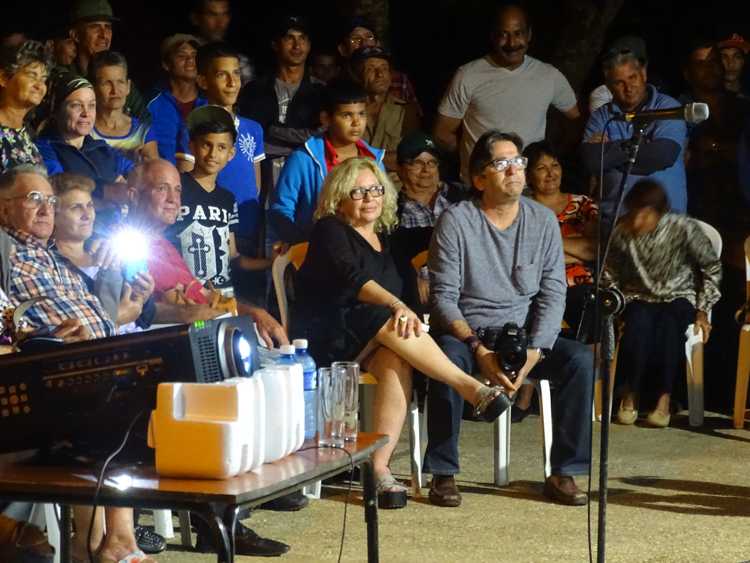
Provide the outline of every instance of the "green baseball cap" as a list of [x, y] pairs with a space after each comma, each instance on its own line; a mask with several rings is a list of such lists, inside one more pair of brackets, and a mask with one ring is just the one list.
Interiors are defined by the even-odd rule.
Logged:
[[114, 17], [112, 8], [108, 0], [76, 0], [71, 11], [71, 23], [74, 24], [78, 22], [105, 21], [113, 22], [119, 20], [119, 18]]
[[439, 159], [441, 158], [441, 152], [437, 145], [431, 136], [421, 131], [416, 131], [409, 134], [402, 139], [397, 148], [397, 160], [400, 165], [413, 159], [423, 152], [427, 152]]

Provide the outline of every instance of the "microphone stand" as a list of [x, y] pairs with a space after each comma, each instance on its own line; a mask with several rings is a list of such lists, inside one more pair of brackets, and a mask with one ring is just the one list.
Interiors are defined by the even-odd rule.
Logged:
[[[624, 306], [624, 302], [619, 291], [601, 290], [601, 280], [611, 243], [614, 226], [614, 222], [608, 233], [603, 255], [599, 259], [595, 290], [595, 326], [598, 327], [600, 347], [600, 371], [602, 379], [602, 409], [600, 453], [597, 552], [597, 563], [604, 563], [606, 555], [606, 528], [609, 434], [611, 419], [610, 372], [610, 364], [614, 356], [614, 339], [609, 338], [610, 332], [608, 328], [612, 317], [620, 312]], [[638, 120], [633, 122], [634, 132], [628, 149], [629, 157], [619, 185], [618, 198], [614, 216], [615, 222], [619, 215], [624, 199], [626, 183], [633, 169], [645, 130], [648, 125], [647, 121]], [[601, 214], [600, 216], [599, 240], [601, 240]]]

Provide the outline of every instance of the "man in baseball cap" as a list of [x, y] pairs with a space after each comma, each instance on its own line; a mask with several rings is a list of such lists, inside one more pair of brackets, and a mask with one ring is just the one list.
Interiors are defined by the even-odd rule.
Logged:
[[[351, 61], [352, 57], [357, 50], [369, 47], [382, 47], [381, 41], [377, 36], [373, 22], [364, 16], [355, 16], [343, 22], [340, 28], [339, 38], [337, 49], [344, 62], [344, 69], [348, 71], [352, 78], [356, 80]], [[413, 102], [419, 106], [414, 87], [410, 79], [405, 73], [392, 68], [390, 91], [399, 98], [407, 102]]]
[[[76, 57], [72, 64], [66, 67], [57, 67], [84, 76], [88, 76], [89, 63], [95, 54], [110, 49], [113, 35], [113, 22], [120, 22], [119, 18], [115, 17], [111, 6], [108, 0], [76, 0], [73, 4], [69, 16], [70, 28], [69, 33], [70, 37], [76, 44]], [[136, 86], [133, 84], [127, 97], [124, 109], [130, 115], [142, 122], [149, 122], [150, 118], [146, 106], [146, 101]]]
[[77, 45], [77, 56], [74, 64], [77, 68], [73, 70], [84, 76], [87, 72], [89, 62], [96, 53], [110, 49], [112, 38], [112, 23], [119, 20], [114, 17], [112, 8], [107, 0], [79, 0], [74, 3], [70, 15], [70, 35]]
[[397, 265], [405, 280], [413, 280], [406, 283], [404, 297], [406, 303], [414, 310], [420, 312], [428, 312], [426, 306], [429, 293], [429, 283], [426, 267], [417, 273], [411, 263], [412, 258], [428, 249], [433, 229], [441, 213], [452, 204], [468, 198], [470, 194], [469, 188], [461, 184], [442, 181], [440, 177], [440, 161], [442, 154], [433, 138], [424, 132], [417, 130], [405, 136], [399, 144], [397, 149], [398, 173], [402, 186], [399, 196], [398, 214], [399, 224], [393, 235], [391, 248]]
[[[322, 88], [318, 80], [313, 80], [307, 70], [306, 63], [311, 49], [310, 28], [307, 20], [303, 16], [286, 14], [273, 23], [271, 34], [271, 47], [276, 60], [275, 70], [258, 78], [243, 89], [240, 98], [240, 112], [261, 124], [265, 134], [266, 159], [260, 163], [264, 186], [274, 187], [287, 156], [296, 148], [304, 144], [310, 136], [319, 130]], [[267, 230], [266, 237], [274, 237], [272, 230]], [[268, 239], [268, 245], [276, 241]]]
[[193, 35], [179, 33], [165, 38], [161, 43], [160, 50], [162, 67], [166, 74], [166, 85], [148, 104], [148, 110], [152, 118], [151, 126], [145, 142], [156, 141], [160, 157], [174, 164], [178, 141], [180, 139], [186, 118], [191, 111], [207, 103], [206, 98], [200, 94], [197, 84], [197, 75], [196, 56], [200, 43], [199, 39]]
[[750, 50], [750, 44], [740, 34], [734, 33], [729, 37], [717, 43], [718, 48], [724, 70], [724, 86], [726, 90], [737, 93], [740, 97], [748, 98], [748, 94], [743, 87], [742, 80], [742, 75], [746, 58]]
[[[396, 173], [396, 149], [403, 136], [420, 127], [419, 110], [415, 103], [406, 101], [400, 98], [391, 91], [392, 68], [390, 54], [379, 46], [367, 46], [354, 51], [351, 60], [351, 68], [355, 80], [360, 83], [367, 93], [367, 105], [368, 119], [363, 138], [372, 145], [386, 150], [385, 164], [388, 171]], [[398, 178], [393, 178], [398, 184]]]

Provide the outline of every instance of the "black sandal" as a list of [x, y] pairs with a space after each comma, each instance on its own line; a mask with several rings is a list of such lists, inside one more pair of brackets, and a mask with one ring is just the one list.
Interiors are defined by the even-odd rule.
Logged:
[[474, 412], [475, 417], [486, 422], [493, 422], [510, 407], [513, 403], [501, 386], [494, 386], [492, 387], [485, 387], [482, 391], [482, 396], [476, 406]]
[[378, 508], [383, 509], [397, 509], [404, 508], [407, 503], [407, 488], [396, 480], [390, 473], [388, 475], [378, 478], [376, 484], [376, 490], [378, 501]]

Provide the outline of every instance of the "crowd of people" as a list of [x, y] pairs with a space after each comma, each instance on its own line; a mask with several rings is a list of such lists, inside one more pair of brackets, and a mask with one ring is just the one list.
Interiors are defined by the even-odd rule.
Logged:
[[[390, 437], [374, 458], [379, 505], [399, 509], [407, 504], [407, 488], [392, 475], [390, 465], [415, 384], [426, 375], [428, 441], [423, 470], [433, 475], [428, 498], [436, 506], [460, 506], [458, 438], [466, 404], [474, 420], [494, 421], [512, 397], [512, 420], [521, 421], [533, 410], [533, 386], [523, 386], [527, 378], [549, 378], [552, 384], [553, 443], [544, 496], [560, 504], [581, 505], [589, 501], [574, 479], [589, 472], [596, 333], [586, 309], [596, 274], [597, 243], [612, 232], [611, 256], [601, 280], [625, 293], [617, 379], [617, 422], [632, 425], [643, 410], [645, 423], [658, 429], [670, 425], [673, 386], [684, 361], [684, 333], [689, 324], [707, 341], [711, 332], [710, 311], [723, 292], [722, 276], [744, 276], [744, 240], [750, 233], [750, 123], [742, 70], [750, 44], [737, 34], [717, 42], [693, 41], [682, 62], [687, 90], [677, 99], [650, 82], [645, 41], [635, 36], [618, 37], [599, 57], [604, 82], [583, 104], [561, 71], [527, 53], [533, 32], [527, 13], [518, 5], [505, 5], [494, 12], [488, 53], [458, 68], [434, 116], [426, 115], [410, 77], [398, 69], [371, 21], [359, 16], [343, 22], [336, 49], [312, 49], [310, 22], [300, 15], [287, 15], [270, 26], [275, 70], [257, 76], [250, 58], [225, 41], [231, 17], [230, 0], [197, 0], [190, 13], [195, 34], [179, 33], [163, 39], [157, 61], [165, 75], [150, 97], [131, 81], [128, 60], [110, 47], [117, 20], [108, 1], [75, 0], [67, 27], [42, 43], [18, 33], [3, 36], [0, 51], [0, 310], [9, 310], [37, 297], [18, 328], [4, 318], [4, 353], [27, 332], [43, 328], [69, 342], [146, 330], [153, 325], [210, 319], [226, 313], [251, 316], [265, 345], [272, 347], [306, 336], [317, 363], [355, 359], [378, 380], [374, 411], [375, 431]], [[131, 510], [77, 508], [74, 556], [83, 561], [91, 548], [103, 562], [164, 550], [164, 539], [139, 525]], [[707, 102], [711, 117], [697, 126], [673, 119], [648, 124], [617, 216], [619, 189], [632, 150], [633, 124], [611, 119], [621, 113], [674, 107], [687, 102]], [[309, 243], [306, 259], [294, 278], [293, 322], [288, 334], [274, 316], [268, 288], [272, 260], [301, 241]], [[0, 560], [48, 557], [27, 521], [29, 505], [13, 503], [0, 515]], [[527, 330], [527, 359], [516, 373], [506, 372], [491, 337], [511, 322]], [[561, 112], [563, 125], [579, 140], [575, 153], [585, 180], [575, 187], [563, 167], [571, 157], [546, 140], [548, 111]], [[281, 555], [290, 548], [238, 524], [234, 531], [237, 554]], [[113, 240], [136, 231], [149, 251], [146, 270], [127, 273]], [[299, 492], [266, 504], [265, 509], [300, 510], [308, 500]], [[196, 519], [199, 551], [214, 549], [208, 527]], [[725, 242], [720, 257], [700, 221], [715, 226]], [[450, 170], [453, 154], [461, 165]]]

